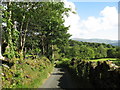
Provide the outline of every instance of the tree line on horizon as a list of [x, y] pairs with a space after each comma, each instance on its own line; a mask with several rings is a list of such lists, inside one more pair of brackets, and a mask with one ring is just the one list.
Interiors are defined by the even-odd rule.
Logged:
[[69, 45], [66, 47], [65, 56], [69, 58], [77, 57], [77, 58], [89, 60], [87, 59], [92, 59], [107, 58], [120, 58], [120, 50], [119, 46], [114, 46], [110, 44], [100, 43], [86, 42], [71, 40], [69, 40]]

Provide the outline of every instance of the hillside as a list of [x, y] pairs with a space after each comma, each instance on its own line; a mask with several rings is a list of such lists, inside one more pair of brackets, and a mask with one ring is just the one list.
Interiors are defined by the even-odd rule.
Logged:
[[89, 39], [77, 38], [72, 38], [72, 40], [80, 41], [87, 42], [92, 42], [101, 43], [110, 44], [116, 46], [118, 45], [118, 41], [117, 40], [113, 40], [103, 39]]

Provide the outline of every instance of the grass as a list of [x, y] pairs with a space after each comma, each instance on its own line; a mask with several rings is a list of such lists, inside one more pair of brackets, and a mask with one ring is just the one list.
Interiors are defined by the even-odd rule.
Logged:
[[37, 71], [33, 73], [36, 73], [38, 75], [34, 75], [33, 78], [32, 82], [29, 84], [28, 85], [26, 84], [25, 88], [40, 88], [40, 87], [43, 83], [44, 79], [46, 79], [47, 78], [49, 73], [52, 71], [53, 67], [54, 66], [50, 66], [48, 67], [42, 71], [41, 72]]
[[50, 66], [45, 67], [45, 69], [35, 68], [33, 69], [28, 65], [27, 64], [25, 68], [24, 66], [24, 72], [25, 70], [24, 74], [27, 75], [31, 76], [29, 77], [31, 78], [24, 78], [23, 82], [24, 81], [24, 83], [22, 82], [19, 82], [23, 84], [21, 86], [21, 84], [15, 87], [19, 88], [17, 87], [22, 88], [38, 88], [43, 84], [43, 80], [47, 78], [49, 73], [52, 71], [53, 67], [53, 65], [48, 65]]
[[120, 66], [120, 59], [114, 58], [100, 58], [102, 59], [98, 59], [88, 60], [94, 62], [101, 61], [105, 61], [110, 60], [111, 61], [118, 66]]
[[88, 60], [91, 61], [96, 61], [94, 62], [101, 61], [106, 61], [107, 60], [114, 61], [118, 60], [115, 58], [100, 58], [102, 59], [98, 59]]
[[43, 57], [43, 58], [36, 59], [32, 60], [33, 59], [24, 60], [24, 62], [22, 62], [15, 64], [10, 68], [8, 68], [4, 67], [3, 72], [5, 76], [2, 76], [4, 80], [3, 79], [4, 84], [3, 82], [3, 88], [39, 88], [42, 84], [44, 80], [48, 77], [49, 73], [51, 73], [53, 69], [53, 64], [51, 63], [50, 62], [47, 58]]

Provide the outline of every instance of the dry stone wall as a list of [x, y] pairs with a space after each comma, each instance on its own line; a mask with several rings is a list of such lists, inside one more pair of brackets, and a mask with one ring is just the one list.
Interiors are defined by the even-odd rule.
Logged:
[[103, 61], [99, 62], [101, 61], [95, 62], [87, 61], [77, 60], [73, 59], [72, 61], [71, 59], [71, 66], [75, 67], [74, 68], [74, 72], [75, 70], [77, 75], [79, 78], [85, 78], [89, 80], [89, 82], [93, 84], [94, 87], [95, 85], [95, 88], [119, 88], [120, 86], [120, 67], [118, 66], [117, 66], [110, 61]]

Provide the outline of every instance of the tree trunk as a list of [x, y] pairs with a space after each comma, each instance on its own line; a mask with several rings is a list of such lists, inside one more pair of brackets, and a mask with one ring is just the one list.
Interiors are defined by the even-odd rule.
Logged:
[[25, 44], [26, 38], [26, 34], [28, 30], [28, 25], [29, 21], [27, 21], [24, 33], [23, 37], [22, 34], [23, 21], [21, 27], [21, 31], [20, 44], [20, 48], [21, 46], [20, 51], [20, 55], [21, 59], [22, 59], [24, 55], [23, 56]]
[[28, 30], [28, 21], [26, 24], [26, 29], [25, 29], [23, 38], [22, 45], [22, 51], [24, 51], [24, 49], [26, 38], [26, 33]]
[[42, 38], [42, 43], [41, 41], [42, 45], [42, 55], [45, 55], [45, 49], [44, 40], [44, 36], [42, 36], [41, 40]]
[[50, 60], [49, 53], [50, 55], [49, 50], [49, 44], [47, 42], [46, 47], [46, 54], [47, 58], [49, 58]]
[[[4, 57], [2, 55], [2, 26], [0, 24], [0, 59], [4, 59]], [[1, 17], [0, 16], [0, 18], [1, 18]]]
[[20, 29], [20, 48], [21, 46], [20, 51], [22, 48], [23, 42], [22, 44], [23, 40], [22, 36], [23, 38], [22, 33], [23, 25], [25, 16], [23, 16], [23, 18]]
[[54, 52], [54, 45], [52, 45], [52, 58], [54, 61], [54, 55], [55, 57]]
[[[2, 55], [2, 23], [0, 23], [0, 59], [4, 59], [4, 57]], [[2, 10], [0, 10], [0, 19], [1, 21], [0, 22], [2, 22], [2, 14], [1, 16]], [[1, 6], [1, 5], [0, 4], [0, 6]]]

